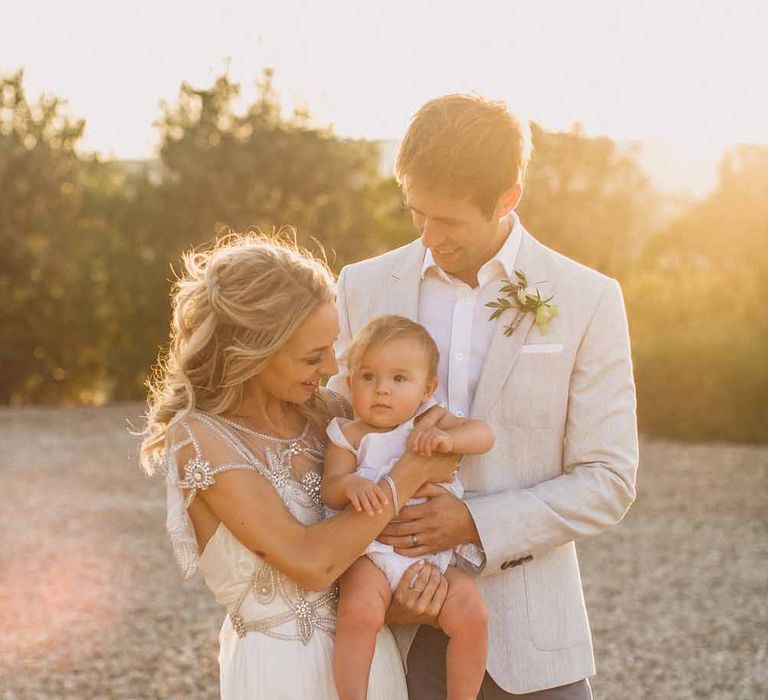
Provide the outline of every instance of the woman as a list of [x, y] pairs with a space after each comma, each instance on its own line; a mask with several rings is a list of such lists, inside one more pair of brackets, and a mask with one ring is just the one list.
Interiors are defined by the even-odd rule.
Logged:
[[[149, 472], [159, 462], [167, 465], [168, 511], [167, 525], [176, 556], [187, 578], [199, 570], [215, 597], [229, 611], [220, 633], [220, 686], [223, 699], [336, 699], [332, 673], [332, 652], [336, 602], [335, 580], [360, 554], [424, 482], [450, 480], [455, 464], [452, 458], [404, 456], [380, 485], [389, 495], [388, 504], [372, 516], [349, 509], [325, 521], [319, 494], [326, 422], [347, 410], [338, 396], [319, 387], [321, 379], [336, 372], [333, 344], [339, 330], [332, 276], [324, 265], [290, 244], [263, 237], [235, 237], [207, 252], [185, 255], [185, 273], [174, 289], [171, 349], [150, 387], [149, 408], [141, 451], [142, 463]], [[407, 698], [400, 658], [390, 633], [385, 628], [378, 638], [368, 697], [394, 700]]]

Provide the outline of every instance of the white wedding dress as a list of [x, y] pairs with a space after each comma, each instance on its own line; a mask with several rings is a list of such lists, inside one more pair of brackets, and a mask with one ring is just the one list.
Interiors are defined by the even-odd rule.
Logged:
[[[176, 557], [187, 579], [199, 570], [216, 599], [229, 611], [219, 634], [220, 691], [222, 700], [338, 700], [332, 673], [333, 639], [337, 599], [336, 585], [322, 592], [308, 591], [246, 549], [221, 522], [200, 556], [186, 508], [196, 492], [212, 486], [218, 473], [227, 469], [254, 469], [270, 482], [293, 516], [308, 526], [323, 519], [324, 514], [319, 495], [324, 444], [307, 426], [301, 435], [287, 441], [256, 433], [220, 417], [194, 412], [187, 418], [175, 419], [169, 432], [167, 486], [168, 509], [167, 527]], [[385, 627], [378, 636], [369, 685], [368, 700], [408, 700], [402, 661], [390, 631]], [[213, 437], [227, 445], [228, 459], [213, 465], [199, 445], [205, 431], [207, 440]], [[191, 444], [196, 454], [179, 471], [176, 456], [178, 451]]]

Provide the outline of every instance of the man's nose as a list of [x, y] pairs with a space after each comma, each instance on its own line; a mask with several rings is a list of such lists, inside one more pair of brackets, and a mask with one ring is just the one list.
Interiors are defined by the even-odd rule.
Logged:
[[421, 230], [421, 241], [424, 247], [431, 248], [437, 247], [444, 241], [444, 237], [440, 232], [439, 227], [435, 223], [425, 219], [425, 222]]

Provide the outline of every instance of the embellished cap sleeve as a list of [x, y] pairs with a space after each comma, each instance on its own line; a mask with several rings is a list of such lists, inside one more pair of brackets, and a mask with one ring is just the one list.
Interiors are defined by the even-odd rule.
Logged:
[[[214, 485], [216, 476], [223, 471], [234, 469], [256, 469], [239, 452], [232, 444], [232, 460], [213, 465], [205, 456], [197, 434], [186, 417], [174, 418], [169, 428], [166, 443], [166, 474], [167, 508], [166, 528], [172, 545], [175, 557], [186, 580], [197, 572], [199, 559], [197, 542], [187, 509], [199, 491], [204, 491]], [[178, 459], [181, 452], [191, 445], [193, 449], [193, 455], [187, 461], [180, 465]]]
[[[187, 461], [183, 468], [183, 478], [176, 480], [176, 485], [180, 488], [188, 491], [185, 501], [185, 507], [188, 507], [198, 492], [209, 489], [215, 482], [215, 476], [224, 471], [234, 469], [254, 469], [253, 465], [245, 461], [236, 460], [214, 466], [204, 457], [200, 444], [188, 421], [182, 421], [182, 426], [189, 437], [171, 446], [171, 450], [176, 452], [191, 444], [195, 452], [194, 456]], [[178, 474], [178, 464], [176, 472]]]
[[358, 455], [358, 451], [351, 443], [343, 432], [342, 426], [350, 421], [348, 419], [336, 417], [332, 419], [329, 423], [326, 429], [326, 433], [330, 441], [335, 445], [352, 453], [356, 456]]

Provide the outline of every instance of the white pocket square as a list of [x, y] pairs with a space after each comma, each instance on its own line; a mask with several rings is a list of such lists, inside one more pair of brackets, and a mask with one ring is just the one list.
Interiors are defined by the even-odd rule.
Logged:
[[521, 347], [521, 353], [542, 353], [551, 354], [563, 352], [564, 347], [563, 344], [528, 344]]

